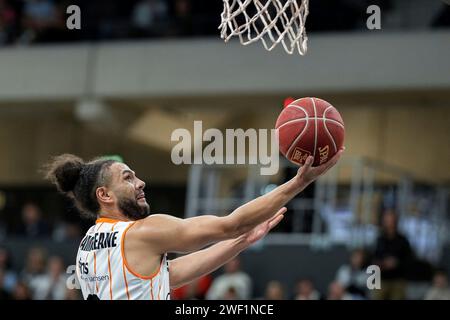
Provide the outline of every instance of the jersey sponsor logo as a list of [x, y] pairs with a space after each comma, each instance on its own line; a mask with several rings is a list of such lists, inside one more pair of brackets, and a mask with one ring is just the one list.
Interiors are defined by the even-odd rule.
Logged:
[[117, 245], [117, 239], [118, 231], [113, 232], [98, 232], [93, 235], [89, 235], [85, 237], [82, 241], [80, 245], [80, 250], [85, 251], [89, 251], [107, 248], [116, 247]]
[[110, 278], [109, 275], [90, 276], [85, 276], [81, 275], [80, 278], [81, 280], [90, 282], [94, 282], [109, 281]]
[[82, 263], [81, 258], [78, 263], [78, 267], [79, 267], [80, 274], [88, 274], [89, 272], [88, 266], [88, 262], [83, 262]]

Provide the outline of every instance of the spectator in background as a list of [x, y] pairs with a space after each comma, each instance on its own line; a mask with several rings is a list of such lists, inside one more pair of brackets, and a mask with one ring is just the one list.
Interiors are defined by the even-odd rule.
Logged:
[[46, 259], [46, 253], [43, 248], [38, 247], [34, 247], [29, 250], [27, 255], [25, 267], [21, 274], [21, 279], [27, 283], [32, 283], [33, 279], [45, 273]]
[[447, 273], [443, 270], [437, 270], [434, 275], [432, 287], [429, 289], [425, 295], [425, 300], [450, 300], [450, 290], [448, 281], [448, 277]]
[[135, 6], [133, 10], [132, 17], [132, 24], [135, 29], [138, 36], [150, 37], [155, 36], [161, 36], [167, 28], [168, 16], [168, 10], [167, 1], [159, 0], [140, 0]]
[[78, 223], [74, 222], [64, 221], [58, 221], [60, 222], [56, 223], [53, 229], [52, 236], [53, 240], [57, 242], [72, 241], [77, 241], [81, 239], [82, 237], [82, 232], [80, 227]]
[[374, 292], [374, 298], [381, 300], [397, 300], [405, 298], [406, 288], [406, 269], [408, 264], [411, 260], [412, 254], [408, 240], [403, 235], [399, 233], [397, 226], [397, 216], [393, 210], [387, 210], [382, 217], [382, 227], [381, 234], [377, 239], [375, 251], [374, 255], [375, 259], [375, 264], [379, 266], [381, 270], [381, 289]]
[[7, 0], [0, 0], [0, 45], [4, 44], [8, 44], [12, 42], [16, 27], [17, 14], [13, 7], [11, 7]]
[[304, 278], [306, 279], [300, 279], [296, 284], [294, 300], [320, 300], [321, 298], [320, 294], [315, 288], [313, 282], [309, 279]]
[[237, 257], [225, 264], [225, 273], [214, 280], [211, 287], [208, 291], [206, 298], [209, 300], [213, 300], [224, 299], [232, 295], [236, 295], [236, 299], [251, 299], [252, 282], [250, 277], [244, 272], [240, 270], [240, 262]]
[[0, 301], [3, 300], [9, 300], [10, 298], [10, 292], [9, 292], [3, 288], [6, 286], [4, 286], [5, 276], [5, 271], [1, 269], [0, 270]]
[[52, 256], [49, 260], [46, 274], [34, 277], [30, 283], [30, 287], [32, 291], [32, 295], [34, 300], [63, 300], [66, 295], [66, 285], [67, 277], [65, 273], [65, 266], [62, 258], [58, 256]]
[[19, 281], [16, 285], [13, 292], [12, 297], [13, 300], [32, 300], [32, 298], [31, 293], [29, 288], [25, 282]]
[[237, 293], [236, 288], [232, 287], [228, 287], [228, 288], [221, 299], [226, 300], [240, 300], [240, 299]]
[[450, 27], [450, 5], [443, 5], [442, 8], [443, 9], [439, 12], [434, 20], [432, 25], [435, 27]]
[[0, 272], [2, 272], [2, 279], [0, 287], [0, 290], [5, 290], [7, 293], [11, 294], [17, 282], [17, 274], [12, 269], [11, 257], [10, 253], [6, 248], [2, 247], [0, 247]]
[[35, 204], [30, 202], [31, 203], [27, 203], [23, 206], [21, 214], [22, 222], [18, 229], [18, 234], [29, 238], [33, 238], [46, 237], [50, 235], [50, 229], [47, 223], [43, 220], [41, 211], [39, 207]]
[[173, 25], [172, 29], [173, 29], [172, 33], [176, 36], [189, 36], [193, 34], [193, 24], [192, 5], [190, 0], [175, 0], [174, 5], [174, 14]]
[[200, 278], [193, 281], [186, 285], [176, 289], [172, 291], [171, 297], [175, 300], [204, 300], [212, 282], [212, 278], [211, 275], [205, 275]]
[[353, 298], [345, 289], [343, 285], [336, 281], [335, 281], [330, 284], [328, 289], [327, 300], [353, 300]]
[[59, 33], [65, 30], [65, 22], [62, 14], [52, 0], [26, 0], [23, 9], [24, 16], [22, 22], [24, 31], [18, 42], [22, 43], [43, 42], [57, 40]]
[[350, 263], [341, 266], [338, 270], [336, 276], [335, 281], [339, 282], [350, 294], [358, 295], [364, 298], [367, 298], [367, 283], [368, 275], [366, 272], [367, 263], [366, 262], [366, 253], [364, 249], [357, 249], [352, 252], [350, 259]]
[[0, 242], [1, 242], [6, 238], [7, 232], [7, 228], [5, 224], [0, 219]]
[[283, 300], [285, 295], [284, 290], [282, 284], [278, 281], [270, 281], [267, 285], [266, 287], [264, 299], [267, 300]]

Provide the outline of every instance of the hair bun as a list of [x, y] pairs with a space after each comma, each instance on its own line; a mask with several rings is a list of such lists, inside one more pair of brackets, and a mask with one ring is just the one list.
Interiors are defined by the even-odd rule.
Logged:
[[53, 162], [49, 164], [49, 167], [47, 171], [47, 178], [51, 180], [54, 184], [55, 183], [59, 191], [66, 193], [73, 191], [80, 177], [81, 172], [84, 166], [84, 163], [82, 159], [74, 155], [70, 154], [64, 154], [54, 158]]

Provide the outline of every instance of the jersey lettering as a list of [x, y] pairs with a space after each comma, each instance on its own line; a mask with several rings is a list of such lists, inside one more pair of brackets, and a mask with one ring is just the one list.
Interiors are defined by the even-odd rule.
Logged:
[[98, 232], [93, 235], [89, 235], [82, 240], [80, 247], [81, 251], [89, 251], [107, 248], [117, 247], [117, 238], [118, 232]]

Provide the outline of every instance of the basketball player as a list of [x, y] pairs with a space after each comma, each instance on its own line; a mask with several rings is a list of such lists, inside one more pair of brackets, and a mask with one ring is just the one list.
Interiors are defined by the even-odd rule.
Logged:
[[[341, 149], [330, 161], [318, 167], [312, 167], [313, 158], [309, 157], [293, 178], [272, 191], [249, 202], [223, 217], [207, 215], [185, 219], [181, 219], [165, 214], [151, 214], [144, 190], [145, 184], [126, 164], [112, 160], [97, 159], [87, 163], [74, 155], [66, 154], [58, 156], [48, 165], [47, 176], [57, 187], [59, 191], [73, 199], [79, 211], [96, 222], [87, 232], [79, 247], [76, 262], [76, 272], [84, 298], [106, 300], [126, 299], [131, 300], [144, 299], [170, 299], [170, 290], [188, 283], [219, 268], [253, 243], [266, 235], [268, 231], [280, 222], [287, 209], [283, 206], [313, 181], [336, 164], [343, 151]], [[168, 252], [190, 253], [168, 262], [167, 256]], [[211, 244], [208, 248], [200, 250]]]

